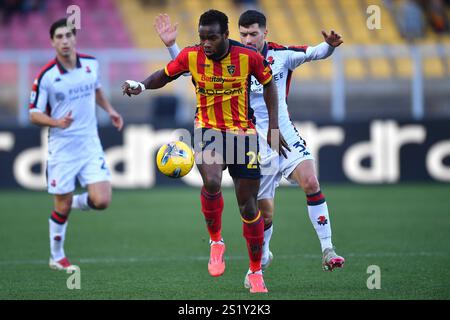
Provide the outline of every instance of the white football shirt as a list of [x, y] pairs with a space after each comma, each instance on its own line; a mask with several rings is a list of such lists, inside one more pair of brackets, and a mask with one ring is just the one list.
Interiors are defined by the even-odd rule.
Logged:
[[94, 150], [98, 150], [101, 145], [98, 137], [96, 113], [96, 89], [101, 87], [99, 76], [99, 63], [94, 57], [77, 53], [77, 61], [76, 68], [72, 70], [66, 70], [56, 58], [49, 62], [41, 71], [33, 84], [30, 99], [29, 112], [42, 112], [57, 120], [71, 112], [73, 120], [72, 124], [66, 129], [56, 128], [49, 128], [49, 160], [66, 161], [85, 157]]
[[[279, 107], [278, 113], [279, 117], [279, 127], [282, 134], [289, 146], [298, 140], [298, 133], [290, 118], [288, 110], [287, 99], [293, 71], [297, 67], [306, 62], [314, 60], [324, 59], [331, 55], [335, 49], [324, 41], [315, 47], [301, 46], [291, 46], [287, 47], [271, 42], [267, 42], [264, 46], [262, 54], [270, 64], [272, 69], [273, 79], [278, 89]], [[256, 119], [256, 125], [258, 134], [261, 140], [259, 145], [263, 148], [267, 148], [266, 153], [262, 150], [260, 150], [264, 158], [271, 153], [271, 149], [267, 145], [267, 135], [269, 123], [268, 113], [263, 94], [263, 86], [253, 76], [251, 79], [251, 87], [250, 104], [254, 111], [254, 115]]]

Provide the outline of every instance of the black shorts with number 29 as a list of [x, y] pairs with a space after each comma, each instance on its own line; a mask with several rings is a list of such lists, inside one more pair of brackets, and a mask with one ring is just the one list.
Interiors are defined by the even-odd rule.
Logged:
[[[261, 177], [259, 161], [259, 155], [258, 134], [239, 134], [211, 129], [199, 128], [194, 131], [194, 149], [196, 153], [202, 152], [208, 150], [214, 150], [217, 154], [221, 155], [221, 159], [225, 165], [224, 170], [227, 168], [232, 178], [259, 179]], [[203, 163], [209, 163], [203, 159], [202, 159]]]

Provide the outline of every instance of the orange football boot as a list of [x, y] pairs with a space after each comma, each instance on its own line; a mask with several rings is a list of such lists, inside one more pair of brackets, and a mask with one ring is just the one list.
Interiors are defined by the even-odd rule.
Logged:
[[210, 241], [210, 259], [208, 265], [208, 270], [211, 276], [216, 277], [220, 276], [224, 273], [225, 269], [225, 265], [224, 254], [226, 248], [224, 243], [222, 239], [221, 241], [215, 242]]
[[250, 289], [250, 293], [267, 293], [268, 291], [267, 287], [265, 285], [263, 278], [262, 271], [260, 271], [253, 273], [249, 273], [247, 274], [245, 279], [244, 284], [245, 287]]

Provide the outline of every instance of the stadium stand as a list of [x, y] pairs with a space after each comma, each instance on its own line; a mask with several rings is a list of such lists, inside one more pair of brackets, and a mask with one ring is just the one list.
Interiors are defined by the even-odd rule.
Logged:
[[[370, 45], [391, 44], [407, 44], [408, 40], [403, 38], [397, 26], [395, 13], [404, 1], [395, 1], [393, 11], [382, 0], [344, 0], [334, 1], [332, 5], [329, 0], [291, 0], [283, 1], [259, 0], [259, 7], [268, 14], [269, 37], [272, 41], [285, 44], [315, 44], [322, 41], [321, 30], [329, 30], [333, 29], [340, 32], [344, 37], [346, 44], [370, 46], [365, 50], [371, 51]], [[162, 46], [158, 37], [152, 32], [138, 32], [144, 28], [150, 28], [157, 13], [166, 12], [172, 17], [172, 21], [180, 23], [178, 42], [182, 45], [186, 45], [196, 41], [196, 30], [199, 13], [210, 7], [214, 7], [227, 13], [230, 19], [230, 37], [238, 38], [236, 23], [240, 13], [239, 9], [231, 1], [211, 0], [166, 1], [164, 5], [156, 6], [145, 6], [138, 2], [132, 2], [125, 0], [117, 0], [117, 4], [121, 11], [136, 45], [141, 48], [158, 48]], [[362, 57], [349, 59], [346, 64], [346, 76], [351, 79], [360, 80], [368, 76], [377, 79], [384, 79], [392, 77], [410, 77], [412, 72], [410, 59], [406, 57], [392, 60], [385, 57], [379, 58], [371, 58], [363, 53]], [[329, 79], [332, 75], [332, 65], [329, 60], [316, 65], [306, 65], [302, 67], [302, 71], [296, 74], [300, 80], [306, 80], [315, 74], [324, 79]], [[450, 74], [448, 62], [443, 58], [436, 57], [425, 60], [426, 77], [444, 77]], [[360, 27], [366, 24], [367, 15], [366, 8], [370, 5], [377, 5], [381, 10], [382, 30], [371, 30]], [[449, 34], [437, 35], [428, 24], [423, 38], [418, 40], [419, 43], [431, 44], [438, 43], [450, 43], [450, 38]]]
[[[380, 44], [405, 44], [406, 40], [402, 38], [395, 22], [393, 14], [381, 0], [340, 0], [333, 3], [333, 10], [330, 10], [330, 0], [293, 0], [283, 1], [259, 0], [260, 8], [269, 14], [270, 39], [276, 42], [290, 44], [304, 43], [313, 44], [322, 41], [320, 30], [336, 29], [344, 35], [346, 44], [359, 44], [363, 45]], [[75, 1], [83, 12], [90, 12], [82, 15], [83, 25], [90, 32], [80, 34], [78, 41], [79, 47], [94, 48], [128, 48], [134, 45], [139, 48], [160, 48], [162, 44], [154, 32], [141, 32], [148, 29], [151, 31], [154, 17], [161, 12], [167, 12], [179, 25], [179, 44], [189, 44], [196, 40], [196, 29], [199, 12], [211, 7], [227, 12], [230, 18], [231, 37], [238, 38], [236, 23], [240, 13], [234, 2], [220, 0], [152, 1], [148, 3], [144, 1], [110, 0], [89, 1], [85, 0]], [[38, 30], [47, 30], [48, 21], [56, 20], [72, 1], [64, 0], [62, 1], [45, 1], [45, 10], [13, 15], [8, 24], [3, 26], [0, 36], [0, 49], [48, 48], [48, 34], [43, 32], [23, 33], [23, 28]], [[369, 74], [377, 78], [382, 78], [394, 75], [403, 76], [408, 75], [408, 63], [401, 60], [394, 63], [382, 59], [370, 62]], [[367, 17], [365, 8], [370, 5], [377, 5], [381, 8], [382, 32], [361, 28]], [[437, 35], [428, 23], [425, 37], [419, 41], [423, 43], [450, 43], [449, 34]], [[448, 74], [448, 61], [436, 59], [426, 63], [430, 65], [429, 76], [438, 76]], [[351, 66], [347, 67], [348, 77], [359, 79], [364, 76], [361, 59], [351, 60]], [[325, 66], [320, 73], [323, 77], [330, 77], [330, 64]], [[395, 1], [394, 11], [399, 8], [404, 1]], [[301, 73], [305, 78], [312, 72], [305, 70]], [[286, 20], [292, 22], [285, 27]], [[448, 6], [445, 10], [450, 13]], [[282, 23], [281, 28], [278, 22]]]
[[[406, 44], [407, 40], [402, 37], [396, 23], [395, 13], [405, 1], [394, 1], [393, 5], [387, 6], [382, 0], [341, 0], [333, 2], [331, 11], [329, 0], [291, 0], [283, 1], [259, 0], [259, 6], [264, 12], [269, 13], [269, 36], [272, 41], [285, 44], [314, 44], [322, 41], [321, 30], [337, 30], [343, 35], [346, 44], [368, 45], [383, 44]], [[196, 29], [199, 12], [211, 7], [227, 12], [230, 18], [231, 38], [238, 38], [236, 22], [240, 13], [240, 7], [233, 2], [220, 0], [152, 1], [102, 0], [96, 1], [78, 0], [76, 2], [83, 12], [90, 12], [82, 15], [83, 26], [90, 32], [80, 33], [77, 46], [88, 48], [129, 48], [133, 46], [140, 48], [161, 48], [161, 42], [152, 29], [153, 19], [158, 13], [165, 12], [171, 16], [173, 21], [179, 23], [179, 44], [186, 45], [196, 41]], [[23, 29], [46, 30], [49, 21], [56, 20], [72, 1], [46, 1], [43, 10], [13, 15], [8, 24], [4, 25], [0, 34], [0, 49], [30, 49], [48, 47], [48, 34], [44, 32], [23, 32]], [[348, 60], [345, 67], [347, 78], [359, 80], [367, 76], [380, 79], [392, 77], [411, 77], [411, 63], [407, 57], [390, 61], [386, 58], [369, 59], [364, 57]], [[435, 57], [425, 60], [426, 77], [441, 77], [448, 76], [450, 72], [448, 59]], [[371, 30], [361, 27], [367, 18], [366, 9], [370, 5], [376, 5], [381, 8], [382, 30]], [[438, 43], [450, 43], [449, 33], [440, 35], [434, 32], [431, 24], [427, 24], [426, 33], [419, 43], [431, 44]], [[331, 62], [320, 63], [318, 75], [325, 79], [329, 79], [332, 73]], [[317, 66], [303, 66], [302, 72], [297, 74], [300, 79], [306, 80], [313, 74], [318, 72], [311, 70]], [[447, 6], [446, 11], [449, 16], [450, 10]], [[147, 29], [151, 32], [141, 32]], [[286, 21], [292, 22], [286, 25]]]
[[[82, 27], [90, 31], [85, 33], [81, 33], [78, 39], [78, 45], [82, 47], [91, 48], [128, 48], [132, 46], [131, 40], [127, 32], [127, 30], [121, 22], [120, 11], [116, 10], [114, 2], [109, 0], [88, 1], [86, 0], [77, 0], [76, 3], [80, 8], [82, 13]], [[24, 14], [13, 14], [8, 24], [2, 26], [1, 39], [0, 45], [2, 49], [33, 49], [40, 48], [47, 49], [49, 36], [47, 32], [23, 32], [24, 29], [37, 30], [43, 30], [47, 31], [49, 27], [49, 21], [53, 21], [65, 16], [66, 8], [75, 2], [73, 1], [64, 0], [60, 1], [45, 1], [45, 9]], [[88, 11], [90, 14], [83, 14]]]
[[[283, 44], [302, 44], [315, 45], [323, 40], [321, 30], [335, 30], [343, 35], [345, 44], [340, 51], [345, 51], [344, 74], [348, 82], [364, 85], [368, 80], [377, 83], [410, 83], [414, 73], [414, 63], [410, 48], [415, 44], [427, 47], [422, 64], [425, 79], [443, 83], [450, 78], [450, 56], [442, 53], [442, 45], [450, 45], [450, 36], [439, 18], [433, 15], [435, 8], [429, 8], [428, 1], [417, 1], [423, 16], [423, 36], [416, 39], [405, 38], [401, 31], [401, 17], [399, 13], [410, 0], [295, 0], [275, 1], [271, 0], [241, 1], [242, 5], [237, 5], [239, 1], [217, 0], [101, 0], [96, 1], [80, 0], [64, 0], [60, 1], [42, 1], [43, 5], [37, 10], [12, 15], [3, 23], [0, 33], [0, 50], [14, 50], [49, 49], [48, 24], [64, 15], [67, 7], [74, 2], [82, 9], [82, 27], [89, 32], [80, 32], [77, 38], [79, 49], [144, 49], [163, 50], [160, 39], [153, 30], [153, 20], [158, 13], [169, 13], [173, 22], [179, 23], [178, 43], [181, 47], [198, 42], [197, 27], [199, 15], [211, 7], [227, 12], [230, 22], [230, 38], [239, 39], [237, 21], [242, 10], [254, 7], [263, 11], [268, 17], [269, 40]], [[331, 82], [336, 74], [334, 58], [303, 65], [294, 75], [294, 80], [304, 85], [312, 84], [312, 93], [315, 88]], [[14, 111], [17, 105], [17, 90], [9, 85], [18, 81], [19, 66], [9, 60], [0, 60], [0, 104], [4, 110]], [[150, 59], [146, 62], [134, 63], [112, 61], [107, 72], [111, 85], [117, 86], [117, 82], [125, 74], [130, 77], [140, 78], [144, 74], [163, 65], [163, 61]], [[381, 29], [370, 30], [365, 26], [368, 17], [367, 8], [371, 5], [378, 6], [381, 14]], [[443, 19], [450, 16], [450, 7], [447, 2], [437, 0], [445, 9], [442, 13]], [[35, 63], [30, 69], [30, 78], [38, 72], [40, 63]], [[164, 93], [171, 93], [174, 88], [168, 87]], [[26, 30], [44, 30], [41, 32], [22, 32]], [[306, 90], [297, 93], [302, 95]], [[323, 103], [330, 104], [328, 99]], [[292, 91], [291, 96], [298, 92]]]

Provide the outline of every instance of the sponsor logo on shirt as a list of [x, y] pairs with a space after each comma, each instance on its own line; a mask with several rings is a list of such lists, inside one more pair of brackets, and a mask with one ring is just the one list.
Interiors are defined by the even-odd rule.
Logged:
[[197, 93], [210, 96], [211, 95], [239, 95], [243, 93], [243, 89], [242, 88], [222, 89], [212, 89], [198, 88], [197, 91]]
[[223, 84], [225, 82], [232, 82], [236, 81], [236, 78], [226, 78], [214, 76], [210, 76], [202, 75], [201, 80], [202, 81], [208, 82], [219, 83]]
[[55, 94], [55, 98], [57, 102], [59, 102], [64, 101], [65, 97], [64, 93], [60, 92], [56, 92]]
[[95, 83], [91, 83], [89, 84], [83, 85], [73, 88], [72, 87], [69, 91], [69, 95], [81, 93], [83, 93], [87, 91], [91, 91], [95, 90]]

